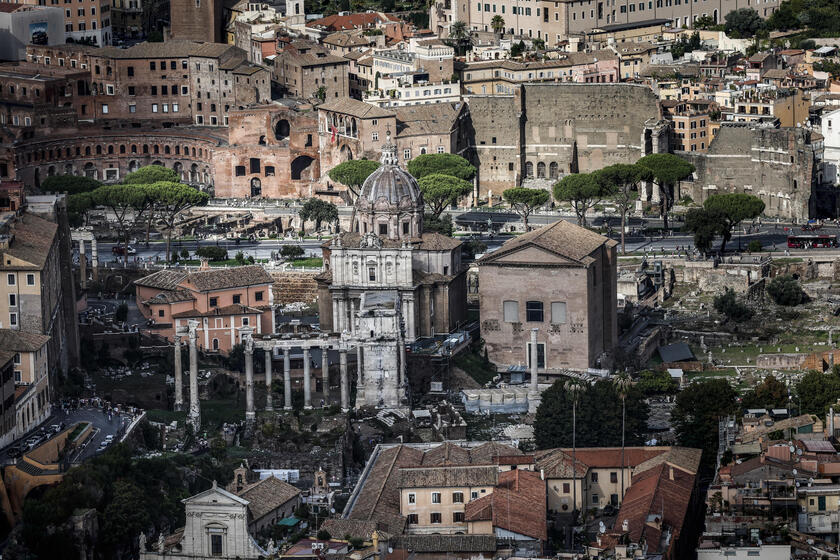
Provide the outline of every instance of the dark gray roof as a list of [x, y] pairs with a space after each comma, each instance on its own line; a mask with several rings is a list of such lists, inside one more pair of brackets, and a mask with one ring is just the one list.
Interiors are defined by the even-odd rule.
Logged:
[[687, 343], [679, 342], [677, 343], [658, 347], [658, 351], [663, 361], [668, 363], [672, 362], [687, 361], [696, 359]]
[[496, 537], [492, 534], [488, 535], [405, 535], [398, 537], [396, 547], [405, 550], [424, 553], [473, 552], [496, 552]]

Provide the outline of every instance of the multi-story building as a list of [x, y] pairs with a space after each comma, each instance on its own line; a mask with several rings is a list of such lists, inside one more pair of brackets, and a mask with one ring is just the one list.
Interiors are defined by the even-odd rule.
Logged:
[[837, 170], [840, 166], [840, 109], [836, 109], [832, 111], [823, 113], [821, 120], [821, 132], [824, 139], [824, 144], [825, 148], [824, 152], [823, 161], [824, 178], [825, 182], [832, 184], [837, 184], [840, 177]]
[[[492, 31], [493, 16], [499, 15], [504, 19], [506, 33], [544, 39], [549, 46], [554, 46], [574, 35], [581, 34], [613, 24], [633, 24], [654, 20], [669, 20], [675, 28], [690, 27], [697, 18], [708, 16], [720, 23], [728, 12], [745, 6], [736, 0], [721, 0], [698, 3], [681, 0], [648, 0], [641, 2], [630, 0], [573, 0], [525, 2], [518, 0], [504, 0], [473, 2], [462, 0], [438, 0], [430, 6], [430, 28], [441, 37], [447, 36], [451, 25], [456, 21], [462, 21], [473, 31]], [[770, 0], [757, 10], [761, 17], [769, 17], [779, 6], [780, 0]]]
[[0, 348], [0, 445], [5, 446], [9, 445], [15, 438], [16, 433], [15, 422], [15, 403], [14, 362], [16, 353], [4, 348]]
[[402, 75], [416, 72], [420, 72], [428, 75], [428, 81], [436, 83], [451, 79], [453, 73], [454, 49], [436, 40], [418, 41], [413, 51], [396, 49], [376, 50], [373, 55], [373, 72], [383, 76], [394, 75]]
[[96, 46], [103, 47], [111, 44], [112, 40], [111, 11], [111, 0], [89, 0], [73, 4], [62, 4], [65, 14], [65, 30], [67, 39], [73, 39], [76, 43], [91, 44]]
[[26, 45], [30, 43], [49, 45], [61, 44], [65, 43], [64, 18], [64, 12], [61, 8], [53, 6], [36, 6], [16, 3], [0, 2], [0, 60], [13, 61], [26, 59]]
[[425, 81], [414, 82], [404, 81], [400, 79], [380, 79], [380, 89], [366, 91], [363, 96], [364, 102], [382, 107], [397, 107], [413, 105], [420, 105], [438, 103], [453, 103], [460, 101], [460, 82], [453, 82], [445, 81], [441, 83], [432, 83]]
[[330, 54], [329, 50], [309, 41], [294, 41], [275, 56], [272, 78], [289, 95], [301, 98], [321, 97], [326, 100], [346, 98], [350, 94], [348, 73], [349, 67], [349, 59]]
[[17, 437], [22, 436], [48, 418], [51, 413], [51, 388], [49, 383], [48, 356], [48, 348], [49, 336], [10, 329], [0, 329], [0, 346], [15, 353], [14, 366], [16, 420], [15, 424]]
[[256, 333], [273, 333], [273, 280], [261, 265], [219, 269], [206, 269], [191, 273], [166, 270], [157, 272], [135, 281], [137, 305], [142, 314], [149, 320], [150, 329], [161, 335], [173, 340], [177, 327], [186, 326], [191, 319], [199, 322], [197, 345], [204, 351], [228, 353], [232, 347], [241, 342], [239, 327], [248, 326], [254, 328]]
[[610, 83], [619, 82], [619, 63], [618, 56], [609, 50], [586, 53], [573, 53], [561, 54], [558, 58], [535, 62], [509, 60], [497, 60], [467, 63], [462, 72], [464, 89], [467, 94], [501, 94], [510, 95], [518, 84], [540, 82]]
[[[86, 49], [78, 64], [87, 70], [91, 93], [96, 97], [77, 102], [78, 119], [92, 121], [149, 121], [226, 127], [229, 110], [270, 99], [270, 74], [266, 68], [248, 62], [245, 52], [231, 45], [172, 40], [165, 43], [144, 43], [128, 48]], [[49, 67], [66, 65], [66, 60], [77, 53], [77, 49], [61, 47], [30, 48], [29, 61]]]
[[225, 41], [226, 36], [224, 32], [224, 2], [220, 0], [171, 0], [170, 5], [170, 21], [169, 34], [172, 39], [214, 43], [221, 43]]
[[675, 150], [693, 152], [703, 152], [707, 150], [712, 138], [712, 131], [718, 129], [712, 126], [710, 107], [714, 102], [698, 99], [685, 101], [663, 101], [663, 113], [673, 124], [672, 129], [673, 135], [672, 144]]
[[499, 249], [478, 260], [482, 333], [488, 358], [500, 368], [532, 363], [532, 343], [537, 342], [537, 370], [550, 377], [568, 369], [585, 370], [592, 367], [609, 367], [613, 350], [617, 342], [616, 293], [617, 271], [616, 242], [560, 219], [554, 224], [524, 234], [503, 244]]
[[755, 123], [769, 120], [778, 119], [778, 125], [782, 127], [794, 127], [808, 120], [811, 103], [810, 96], [797, 89], [781, 89], [770, 87], [762, 87], [753, 89], [747, 89], [737, 92], [731, 99], [731, 111], [724, 111], [724, 117], [726, 121]]
[[81, 69], [55, 65], [47, 67], [29, 62], [15, 64], [0, 64], [0, 126], [15, 127], [41, 127], [66, 125], [75, 123], [77, 116], [92, 110], [92, 101], [89, 88], [89, 71]]
[[797, 493], [797, 500], [799, 509], [798, 522], [798, 531], [818, 536], [835, 543], [840, 523], [840, 484], [817, 484], [812, 486], [800, 487]]

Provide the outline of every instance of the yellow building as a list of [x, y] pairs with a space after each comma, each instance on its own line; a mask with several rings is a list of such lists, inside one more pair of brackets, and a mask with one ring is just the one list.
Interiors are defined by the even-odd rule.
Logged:
[[805, 533], [818, 535], [823, 534], [836, 536], [838, 524], [840, 523], [840, 485], [831, 484], [829, 485], [816, 485], [809, 487], [802, 486], [798, 489], [797, 498], [799, 509], [798, 530]]
[[743, 91], [731, 100], [733, 111], [727, 120], [738, 122], [754, 122], [773, 117], [778, 118], [780, 127], [793, 127], [809, 119], [810, 98], [801, 91], [796, 89], [775, 89], [759, 90], [752, 89]]
[[0, 347], [14, 352], [15, 410], [15, 430], [17, 439], [48, 418], [51, 412], [48, 359], [48, 336], [8, 329], [0, 329]]

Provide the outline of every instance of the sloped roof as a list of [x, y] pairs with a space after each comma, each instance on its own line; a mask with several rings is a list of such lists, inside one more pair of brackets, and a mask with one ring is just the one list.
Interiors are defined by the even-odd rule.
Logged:
[[195, 299], [190, 291], [181, 289], [176, 289], [171, 291], [162, 291], [151, 298], [143, 302], [147, 304], [166, 304], [185, 301], [190, 301]]
[[248, 501], [248, 508], [254, 520], [258, 520], [301, 494], [300, 490], [274, 476], [269, 477], [247, 486], [237, 493], [238, 496]]
[[[584, 476], [589, 468], [620, 468], [622, 464], [622, 452], [620, 447], [602, 447], [598, 448], [576, 448], [576, 476]], [[572, 448], [557, 448], [538, 451], [534, 454], [537, 468], [544, 470], [547, 478], [572, 478]], [[661, 456], [667, 456], [673, 447], [625, 447], [623, 463], [625, 467], [636, 467]]]
[[248, 506], [248, 501], [218, 486], [215, 480], [214, 480], [211, 488], [182, 500], [182, 503], [200, 502], [204, 499], [212, 495], [217, 494], [241, 505]]
[[600, 247], [604, 245], [611, 247], [617, 245], [615, 241], [584, 228], [561, 219], [553, 224], [536, 229], [507, 241], [497, 250], [484, 256], [477, 261], [479, 265], [490, 264], [501, 257], [515, 252], [527, 246], [536, 246], [582, 265], [587, 265], [592, 261], [590, 255]]
[[174, 290], [178, 289], [180, 284], [187, 276], [187, 272], [164, 269], [134, 281], [135, 285], [163, 290]]
[[193, 309], [173, 314], [172, 318], [206, 317], [215, 316], [243, 315], [244, 314], [259, 314], [263, 312], [260, 309], [239, 304], [233, 304], [225, 307], [216, 307], [203, 312]]
[[187, 279], [198, 291], [209, 291], [266, 284], [273, 284], [274, 280], [261, 265], [246, 266], [226, 268], [219, 268], [191, 273]]
[[398, 122], [397, 137], [439, 135], [448, 135], [456, 125], [458, 117], [462, 110], [463, 104], [459, 102], [449, 102], [399, 107], [395, 109]]
[[353, 538], [361, 538], [369, 542], [374, 531], [380, 531], [386, 527], [374, 521], [367, 521], [351, 519], [327, 519], [322, 524], [320, 528], [327, 531], [333, 538], [342, 539], [347, 535]]
[[332, 99], [318, 106], [318, 109], [346, 114], [360, 118], [382, 118], [395, 116], [394, 112], [351, 98], [339, 98]]
[[40, 334], [9, 329], [0, 329], [0, 348], [10, 351], [17, 352], [33, 352], [38, 350], [44, 346], [51, 338], [45, 335]]
[[30, 213], [23, 213], [11, 227], [14, 238], [11, 242], [9, 248], [0, 250], [0, 254], [6, 254], [31, 264], [34, 266], [22, 266], [8, 265], [0, 261], [0, 270], [30, 270], [34, 268], [40, 270], [45, 266], [51, 248], [57, 231], [57, 224]]
[[547, 540], [546, 483], [537, 472], [517, 469], [500, 473], [498, 484], [492, 493], [465, 504], [465, 520], [470, 521], [492, 519], [493, 526], [541, 540]]
[[470, 452], [462, 447], [450, 442], [444, 442], [443, 444], [432, 449], [424, 453], [422, 461], [422, 465], [431, 467], [436, 466], [461, 466], [470, 464]]
[[463, 466], [420, 467], [406, 468], [401, 469], [400, 488], [424, 488], [494, 486], [498, 481], [498, 468], [493, 466], [461, 465]]
[[431, 535], [403, 535], [397, 538], [395, 548], [410, 550], [416, 553], [447, 553], [496, 552], [496, 535], [443, 535], [433, 534]]
[[369, 44], [370, 40], [357, 34], [340, 31], [329, 35], [323, 39], [322, 43], [343, 47], [350, 47], [365, 46]]

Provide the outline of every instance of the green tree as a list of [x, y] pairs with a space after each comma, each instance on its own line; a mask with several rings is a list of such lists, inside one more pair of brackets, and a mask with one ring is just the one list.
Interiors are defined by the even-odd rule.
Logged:
[[500, 37], [504, 35], [505, 27], [505, 22], [502, 16], [497, 14], [492, 17], [491, 22], [491, 27], [496, 34]]
[[586, 212], [601, 201], [606, 194], [604, 188], [609, 186], [605, 183], [599, 183], [594, 174], [579, 173], [565, 176], [554, 185], [553, 192], [556, 200], [570, 202], [577, 217], [577, 224], [583, 227], [587, 226]]
[[550, 195], [548, 191], [541, 189], [534, 189], [522, 187], [515, 187], [503, 191], [503, 197], [510, 205], [513, 210], [523, 219], [525, 231], [528, 231], [528, 218], [533, 211], [542, 206], [548, 202]]
[[593, 174], [596, 180], [601, 186], [602, 193], [610, 193], [613, 202], [619, 210], [621, 217], [621, 243], [622, 253], [625, 253], [625, 235], [627, 214], [631, 209], [638, 195], [638, 189], [640, 182], [652, 180], [652, 173], [648, 168], [635, 164], [614, 164], [598, 171]]
[[206, 204], [210, 196], [185, 184], [164, 181], [151, 184], [147, 186], [148, 194], [154, 202], [155, 208], [166, 231], [166, 262], [170, 261], [171, 239], [177, 222], [183, 212], [195, 206]]
[[828, 410], [840, 397], [840, 380], [839, 369], [836, 365], [830, 372], [824, 373], [816, 371], [807, 372], [795, 386], [796, 398], [795, 403], [800, 406], [799, 414], [815, 414], [822, 417]]
[[703, 15], [695, 20], [692, 25], [693, 28], [696, 29], [706, 30], [711, 29], [717, 26], [717, 22], [715, 21], [714, 17], [707, 15]]
[[523, 40], [521, 40], [517, 43], [513, 43], [511, 46], [510, 53], [511, 58], [517, 58], [521, 56], [527, 49], [525, 44]]
[[821, 60], [813, 64], [814, 70], [829, 73], [833, 79], [840, 79], [840, 63], [836, 62], [832, 60]]
[[68, 217], [71, 227], [78, 227], [86, 224], [87, 211], [96, 206], [90, 192], [84, 192], [67, 196]]
[[130, 173], [125, 176], [122, 182], [124, 184], [150, 184], [163, 181], [170, 182], [180, 182], [181, 176], [175, 171], [159, 165], [150, 165], [139, 168], [135, 171]]
[[726, 379], [720, 378], [693, 383], [679, 393], [671, 415], [671, 423], [675, 430], [679, 445], [703, 450], [703, 463], [707, 466], [714, 464], [718, 447], [718, 423], [720, 418], [736, 412], [737, 408], [736, 400], [737, 394]]
[[471, 193], [473, 189], [472, 185], [468, 182], [455, 176], [441, 173], [433, 173], [422, 177], [418, 182], [420, 190], [423, 196], [423, 200], [432, 216], [438, 218], [448, 206], [456, 202], [462, 197]]
[[694, 32], [688, 37], [682, 35], [671, 47], [671, 54], [674, 59], [678, 59], [683, 57], [685, 53], [698, 50], [703, 46], [698, 32]]
[[222, 461], [226, 458], [227, 454], [227, 447], [226, 443], [224, 439], [220, 437], [216, 437], [211, 440], [210, 445], [210, 453], [212, 457], [218, 461]]
[[316, 92], [315, 97], [323, 103], [325, 101], [327, 93], [327, 90], [325, 86], [320, 86]]
[[56, 175], [45, 178], [42, 182], [40, 188], [42, 192], [47, 192], [66, 193], [70, 196], [82, 193], [90, 192], [102, 186], [102, 183], [94, 179], [85, 176], [65, 175]]
[[289, 261], [303, 257], [305, 253], [304, 249], [299, 245], [283, 245], [280, 250], [280, 256]]
[[639, 381], [634, 386], [646, 397], [655, 395], [674, 394], [678, 391], [678, 382], [665, 370], [658, 371], [646, 370], [640, 373]]
[[[626, 400], [632, 387], [632, 382], [630, 376], [625, 373], [618, 373], [613, 379], [613, 384], [620, 399], [622, 404], [622, 423], [621, 428], [622, 432], [621, 445], [622, 449], [621, 456], [621, 468], [623, 472], [625, 461], [625, 446], [626, 424]], [[621, 475], [622, 479], [621, 484], [621, 495], [624, 496], [624, 477], [622, 471]]]
[[151, 522], [151, 518], [148, 508], [148, 498], [143, 490], [131, 482], [119, 479], [114, 485], [114, 493], [113, 498], [103, 512], [102, 519], [103, 523], [101, 537], [107, 546], [115, 553], [114, 558], [122, 557], [127, 552], [131, 555], [133, 546], [128, 545], [140, 532], [146, 530]]
[[358, 196], [359, 190], [364, 182], [380, 165], [380, 163], [372, 160], [358, 159], [360, 160], [348, 160], [334, 167], [328, 172], [328, 176], [334, 181], [346, 186], [354, 196]]
[[711, 251], [714, 240], [716, 236], [722, 234], [723, 224], [723, 217], [716, 212], [707, 210], [703, 208], [692, 208], [686, 213], [685, 220], [685, 229], [694, 234], [694, 244], [697, 249], [706, 255]]
[[805, 302], [807, 298], [797, 279], [789, 275], [775, 276], [769, 283], [766, 288], [767, 292], [776, 304], [784, 306], [795, 306]]
[[[137, 218], [137, 209], [143, 206], [146, 196], [145, 189], [130, 185], [104, 185], [89, 194], [96, 205], [104, 207], [112, 212], [115, 220], [114, 224], [118, 234], [118, 239], [125, 249], [127, 246], [127, 233], [129, 225]], [[127, 262], [128, 250], [123, 252], [123, 265]]]
[[744, 411], [753, 408], [787, 408], [789, 404], [788, 399], [788, 390], [785, 384], [772, 375], [768, 375], [763, 381], [747, 392], [742, 397], [741, 406]]
[[472, 36], [465, 22], [458, 20], [451, 24], [449, 32], [449, 40], [459, 56], [463, 56], [466, 52], [472, 48]]
[[747, 306], [738, 300], [734, 291], [730, 288], [726, 288], [723, 294], [715, 296], [713, 301], [714, 309], [725, 316], [729, 319], [735, 322], [743, 322], [749, 320], [753, 315], [753, 311]]
[[660, 213], [666, 230], [668, 226], [667, 217], [674, 200], [674, 188], [678, 182], [687, 178], [695, 171], [695, 167], [691, 164], [678, 156], [666, 153], [654, 153], [641, 158], [637, 164], [647, 168], [652, 174], [652, 181], [657, 185], [660, 195]]
[[450, 175], [466, 181], [470, 181], [475, 177], [476, 169], [464, 158], [455, 154], [442, 153], [440, 154], [422, 154], [409, 161], [407, 169], [410, 174], [419, 180], [429, 175], [438, 174]]
[[754, 8], [742, 8], [728, 12], [725, 17], [724, 31], [733, 38], [737, 33], [737, 38], [746, 38], [753, 37], [764, 25], [762, 18]]
[[451, 216], [445, 214], [441, 216], [436, 217], [432, 214], [426, 213], [423, 218], [423, 231], [429, 233], [438, 233], [446, 236], [451, 237], [454, 231], [454, 227]]
[[[582, 447], [607, 446], [621, 446], [622, 422], [622, 399], [618, 389], [611, 381], [603, 380], [590, 385], [583, 384], [579, 392], [576, 414], [576, 445]], [[541, 404], [537, 411], [534, 423], [535, 437], [538, 448], [570, 447], [572, 443], [572, 415], [573, 395], [562, 381], [557, 381], [547, 390], [543, 392]], [[626, 441], [628, 445], [638, 445], [643, 443], [649, 409], [641, 392], [636, 386], [629, 386], [625, 398], [626, 420], [625, 425]]]
[[720, 249], [721, 253], [724, 252], [726, 243], [731, 239], [732, 231], [744, 220], [750, 220], [756, 218], [764, 211], [765, 205], [758, 197], [752, 195], [740, 193], [730, 193], [726, 194], [717, 194], [709, 196], [703, 206], [707, 211], [714, 212], [724, 220], [720, 231], [722, 238]]
[[221, 247], [215, 246], [204, 246], [196, 250], [196, 255], [201, 258], [207, 259], [210, 261], [222, 261], [227, 259], [227, 250]]
[[308, 221], [315, 221], [315, 231], [319, 230], [322, 222], [335, 223], [338, 219], [338, 209], [334, 204], [317, 198], [310, 198], [304, 203], [299, 212], [302, 224]]

